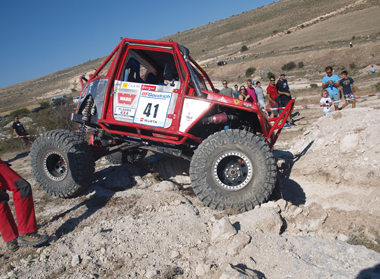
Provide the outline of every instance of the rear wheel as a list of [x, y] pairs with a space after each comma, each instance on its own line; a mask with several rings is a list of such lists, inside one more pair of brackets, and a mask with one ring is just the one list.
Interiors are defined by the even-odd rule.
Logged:
[[199, 145], [192, 158], [190, 166], [190, 177], [194, 191], [202, 202], [206, 205], [214, 209], [223, 210], [235, 207], [241, 208], [243, 211], [252, 209], [256, 206], [266, 201], [272, 192], [276, 183], [277, 170], [273, 153], [263, 139], [251, 133], [239, 130], [229, 130], [216, 133], [210, 136]]
[[32, 170], [37, 182], [45, 191], [54, 196], [58, 197], [67, 198], [75, 196], [89, 186], [93, 179], [94, 167], [94, 159], [91, 151], [87, 143], [80, 138], [80, 136], [73, 132], [64, 130], [53, 130], [44, 134], [34, 142], [30, 152], [30, 161]]

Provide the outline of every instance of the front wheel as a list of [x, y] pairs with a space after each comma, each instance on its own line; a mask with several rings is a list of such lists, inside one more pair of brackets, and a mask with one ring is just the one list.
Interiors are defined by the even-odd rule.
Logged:
[[214, 209], [223, 210], [236, 207], [244, 211], [252, 209], [267, 200], [275, 187], [277, 174], [277, 170], [273, 153], [263, 139], [251, 133], [240, 130], [226, 130], [214, 134], [209, 137], [199, 145], [192, 158], [190, 166], [190, 177], [194, 191], [202, 202], [206, 205]]
[[90, 185], [93, 179], [94, 167], [94, 159], [91, 151], [87, 143], [80, 138], [80, 136], [73, 132], [64, 130], [53, 130], [44, 134], [34, 142], [30, 152], [30, 161], [32, 170], [37, 182], [45, 191], [54, 196], [65, 198], [74, 197]]

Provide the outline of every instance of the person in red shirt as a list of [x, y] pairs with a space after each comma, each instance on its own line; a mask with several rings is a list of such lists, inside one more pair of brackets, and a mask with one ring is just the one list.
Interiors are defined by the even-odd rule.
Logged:
[[[16, 251], [19, 245], [23, 246], [30, 245], [37, 247], [48, 243], [48, 236], [44, 235], [42, 236], [36, 233], [37, 231], [37, 227], [31, 185], [24, 179], [9, 167], [7, 163], [0, 159], [0, 232], [4, 241], [5, 241], [9, 250]], [[8, 204], [9, 196], [6, 192], [7, 190], [13, 192], [13, 198], [17, 220], [17, 226], [10, 208]]]
[[[270, 83], [267, 88], [267, 97], [269, 101], [270, 106], [273, 108], [278, 108], [277, 100], [275, 99], [278, 99], [278, 94], [275, 82], [276, 81], [274, 76], [270, 76], [269, 80], [270, 82]], [[275, 117], [277, 117], [279, 114], [278, 110], [273, 110], [274, 116]], [[280, 112], [281, 114], [281, 111]]]

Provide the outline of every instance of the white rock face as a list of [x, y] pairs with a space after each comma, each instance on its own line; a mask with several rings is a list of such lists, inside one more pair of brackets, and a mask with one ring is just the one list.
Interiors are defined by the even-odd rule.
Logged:
[[211, 241], [221, 241], [229, 239], [229, 238], [237, 233], [236, 229], [232, 226], [230, 220], [226, 217], [225, 217], [221, 219], [214, 225], [211, 236]]
[[255, 209], [235, 216], [231, 216], [231, 222], [234, 223], [239, 222], [242, 232], [254, 232], [258, 228], [265, 232], [273, 232], [278, 234], [280, 233], [283, 222], [280, 215], [277, 211], [278, 210], [271, 207], [266, 208], [266, 207], [255, 208]]
[[347, 135], [342, 138], [340, 144], [340, 152], [343, 154], [354, 152], [356, 152], [359, 145], [359, 135], [357, 134], [349, 134], [351, 135]]

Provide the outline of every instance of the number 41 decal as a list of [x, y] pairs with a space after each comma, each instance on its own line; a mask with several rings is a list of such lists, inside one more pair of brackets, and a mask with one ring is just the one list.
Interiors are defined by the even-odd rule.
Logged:
[[[147, 116], [145, 117], [149, 117], [151, 113], [152, 103], [148, 103], [145, 109], [144, 110], [143, 114]], [[153, 118], [156, 118], [159, 106], [159, 104], [155, 104], [157, 105], [154, 105], [154, 109]]]

